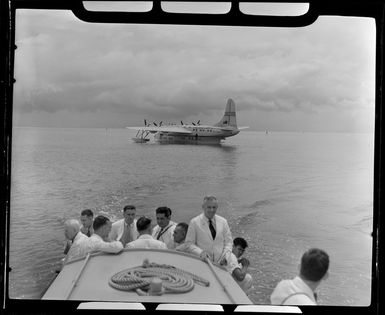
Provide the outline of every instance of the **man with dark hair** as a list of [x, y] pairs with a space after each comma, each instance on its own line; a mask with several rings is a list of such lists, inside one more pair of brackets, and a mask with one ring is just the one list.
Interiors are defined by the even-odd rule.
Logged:
[[102, 215], [98, 215], [94, 220], [93, 224], [94, 234], [90, 237], [88, 239], [85, 243], [86, 243], [86, 252], [88, 253], [98, 251], [112, 253], [119, 253], [123, 248], [122, 243], [118, 241], [113, 241], [109, 242], [108, 236], [110, 232], [111, 228], [111, 221], [106, 217]]
[[110, 240], [118, 240], [122, 243], [123, 247], [128, 243], [138, 238], [138, 232], [136, 228], [136, 220], [135, 218], [136, 214], [136, 210], [135, 206], [131, 205], [126, 205], [123, 209], [123, 216], [124, 218], [113, 223], [112, 226], [111, 231], [109, 236]]
[[227, 270], [233, 277], [239, 285], [244, 291], [245, 293], [249, 293], [252, 287], [252, 277], [248, 272], [247, 274], [249, 263], [250, 265], [248, 258], [241, 257], [245, 251], [248, 246], [247, 241], [240, 237], [238, 237], [233, 240], [233, 244], [232, 253], [229, 254], [222, 258], [220, 264], [225, 266]]
[[187, 249], [187, 245], [185, 244], [185, 240], [188, 228], [188, 224], [184, 222], [182, 222], [177, 224], [174, 230], [173, 235], [172, 241], [171, 241], [167, 244], [166, 244], [168, 249], [173, 249], [179, 251], [188, 251]]
[[93, 223], [93, 219], [94, 215], [91, 209], [86, 209], [81, 212], [81, 216], [80, 220], [82, 224], [81, 228], [80, 229], [81, 232], [89, 237], [93, 234], [93, 229], [92, 227]]
[[152, 234], [153, 238], [157, 240], [164, 242], [166, 245], [173, 241], [173, 233], [176, 226], [175, 222], [171, 221], [171, 216], [172, 212], [170, 208], [166, 207], [158, 207], [156, 210], [156, 214], [157, 224], [154, 228]]
[[300, 271], [298, 276], [291, 280], [284, 280], [280, 281], [272, 293], [270, 298], [272, 304], [287, 305], [317, 305], [315, 290], [323, 280], [327, 279], [328, 275], [329, 261], [329, 256], [324, 250], [313, 248], [303, 254], [299, 268]]
[[226, 219], [216, 214], [218, 207], [218, 202], [215, 196], [208, 195], [204, 197], [202, 207], [203, 213], [191, 219], [185, 241], [189, 246], [190, 252], [199, 256], [204, 260], [209, 259], [213, 262], [219, 263], [222, 259], [222, 258], [231, 253], [233, 243], [230, 229]]
[[131, 242], [126, 245], [126, 248], [139, 248], [160, 249], [167, 249], [166, 245], [162, 242], [153, 238], [151, 234], [152, 232], [152, 228], [151, 219], [143, 216], [137, 220], [137, 228], [139, 235], [137, 239]]

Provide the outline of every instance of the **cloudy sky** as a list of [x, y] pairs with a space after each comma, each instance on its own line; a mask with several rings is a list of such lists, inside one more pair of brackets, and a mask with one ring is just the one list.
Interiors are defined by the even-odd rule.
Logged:
[[236, 103], [238, 126], [250, 126], [250, 130], [353, 132], [372, 132], [374, 123], [375, 45], [375, 24], [373, 19], [334, 17], [321, 17], [310, 27], [289, 29], [279, 28], [215, 27], [158, 25], [124, 25], [92, 24], [79, 21], [70, 12], [52, 11], [17, 11], [16, 41], [14, 105], [14, 126], [90, 127], [117, 128], [142, 125], [144, 117], [149, 121], [178, 122], [182, 120], [186, 123], [199, 120], [205, 124], [215, 123], [222, 117], [227, 98], [233, 98]]

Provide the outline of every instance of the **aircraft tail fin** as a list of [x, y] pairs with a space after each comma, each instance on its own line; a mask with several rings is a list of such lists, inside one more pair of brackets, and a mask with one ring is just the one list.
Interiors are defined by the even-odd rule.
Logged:
[[235, 107], [235, 103], [230, 97], [227, 102], [225, 111], [224, 115], [220, 121], [216, 124], [213, 126], [220, 127], [233, 127], [237, 128], [236, 117]]

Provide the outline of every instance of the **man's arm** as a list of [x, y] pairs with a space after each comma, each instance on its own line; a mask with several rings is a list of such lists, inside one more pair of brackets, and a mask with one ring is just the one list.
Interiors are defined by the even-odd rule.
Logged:
[[233, 270], [232, 274], [235, 279], [239, 281], [243, 281], [247, 273], [247, 270], [249, 265], [249, 261], [245, 258], [243, 258], [242, 263], [240, 263], [241, 268], [238, 267]]
[[185, 240], [185, 245], [186, 243], [185, 249], [190, 253], [194, 254], [198, 256], [202, 253], [202, 249], [201, 249], [196, 245], [197, 239], [196, 241], [197, 236], [196, 231], [196, 224], [194, 220], [191, 220], [189, 225]]
[[105, 241], [99, 240], [97, 244], [97, 249], [95, 249], [103, 252], [114, 253], [119, 253], [122, 249], [123, 251], [123, 246], [121, 242], [119, 241], [103, 242]]
[[225, 220], [224, 223], [224, 227], [223, 231], [224, 235], [224, 245], [221, 257], [222, 260], [222, 258], [227, 256], [227, 254], [232, 252], [233, 242], [233, 241], [230, 229], [228, 225], [227, 220]]

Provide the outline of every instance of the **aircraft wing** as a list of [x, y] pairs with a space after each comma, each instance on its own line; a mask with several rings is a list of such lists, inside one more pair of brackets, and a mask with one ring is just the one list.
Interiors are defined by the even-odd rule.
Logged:
[[238, 127], [239, 130], [247, 129], [250, 127], [248, 126], [244, 126], [242, 127]]
[[138, 130], [149, 131], [150, 133], [163, 132], [177, 133], [184, 134], [191, 134], [192, 132], [182, 126], [145, 126], [141, 127], [125, 127], [128, 129]]

